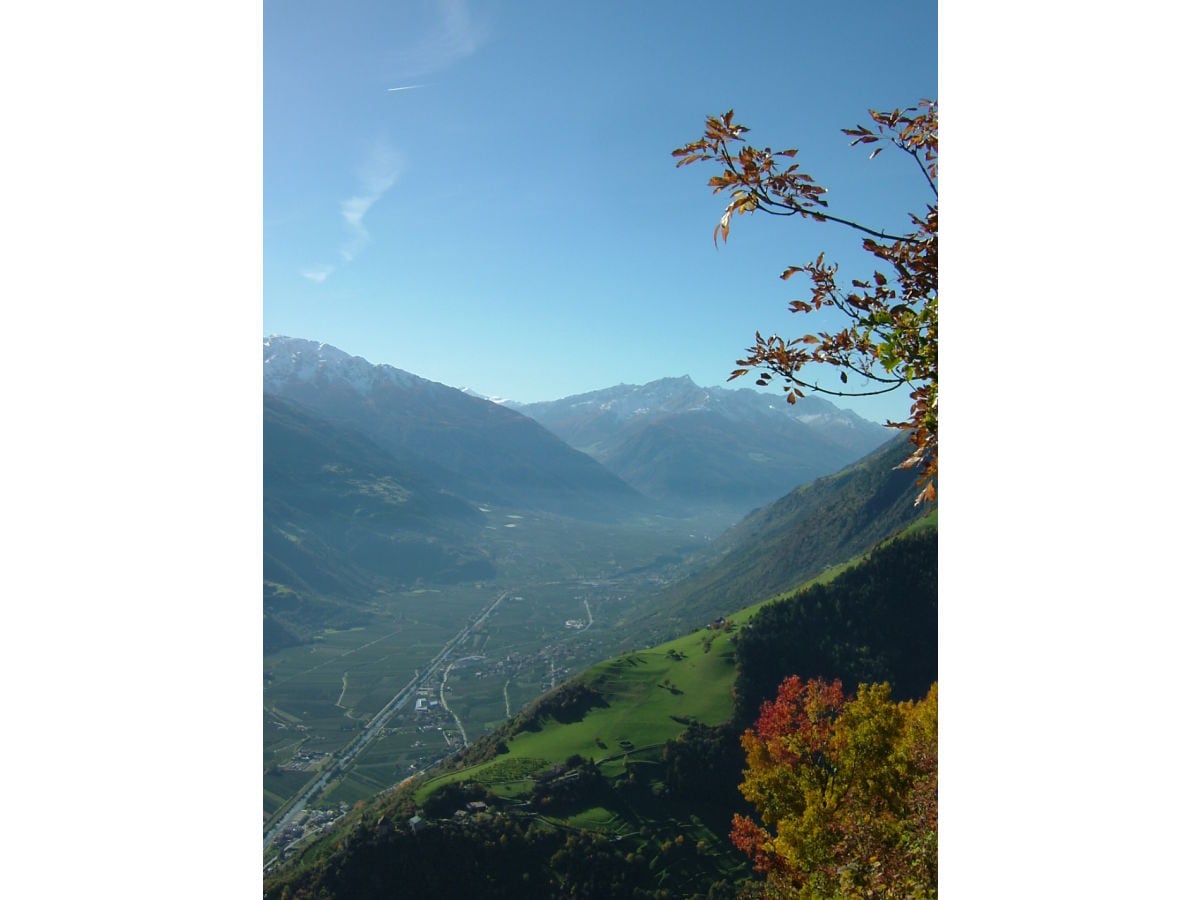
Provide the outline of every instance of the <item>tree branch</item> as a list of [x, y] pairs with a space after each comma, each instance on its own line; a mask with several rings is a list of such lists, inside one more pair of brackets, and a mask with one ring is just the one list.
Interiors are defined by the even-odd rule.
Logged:
[[938, 191], [925, 165], [921, 160], [919, 155], [915, 149], [902, 145], [893, 137], [892, 143], [899, 148], [913, 157], [920, 169], [935, 196], [938, 196]]
[[[755, 188], [752, 193], [759, 198], [760, 204], [757, 208], [771, 215], [788, 216], [798, 214], [805, 216], [810, 216], [819, 221], [830, 220], [884, 240], [890, 240], [908, 243], [918, 243], [920, 239], [911, 234], [907, 235], [896, 235], [868, 228], [857, 223], [828, 213], [784, 204], [774, 200], [762, 193], [761, 189]], [[784, 211], [778, 212], [765, 208], [769, 206], [778, 207]]]
[[900, 380], [890, 387], [874, 391], [846, 392], [831, 390], [812, 383], [805, 382], [792, 375], [784, 374], [783, 377], [788, 381], [808, 390], [839, 397], [860, 397], [880, 395], [891, 392], [902, 386], [905, 382]]

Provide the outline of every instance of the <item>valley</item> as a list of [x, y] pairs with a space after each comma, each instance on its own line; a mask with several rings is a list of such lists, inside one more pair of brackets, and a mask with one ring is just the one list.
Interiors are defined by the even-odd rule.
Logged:
[[621, 526], [574, 522], [544, 515], [488, 510], [480, 545], [496, 560], [502, 576], [490, 580], [381, 594], [371, 601], [371, 622], [348, 629], [324, 629], [309, 642], [264, 655], [264, 844], [270, 843], [303, 806], [327, 810], [366, 799], [449, 755], [494, 728], [537, 697], [588, 665], [632, 647], [625, 625], [640, 614], [657, 589], [686, 570], [686, 558], [706, 547], [727, 523], [719, 519], [672, 520], [648, 517]]

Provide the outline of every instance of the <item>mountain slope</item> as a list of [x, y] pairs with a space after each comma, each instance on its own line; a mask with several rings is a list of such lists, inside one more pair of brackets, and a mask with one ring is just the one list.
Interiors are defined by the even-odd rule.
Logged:
[[419, 461], [442, 487], [475, 501], [592, 519], [616, 518], [644, 507], [646, 501], [635, 490], [584, 453], [572, 449], [541, 426], [517, 412], [386, 365], [373, 365], [326, 344], [274, 335], [264, 339], [264, 391], [302, 405], [332, 421], [352, 426], [384, 449], [413, 464]]
[[588, 452], [646, 495], [688, 509], [713, 504], [743, 511], [776, 498], [796, 486], [854, 461], [887, 440], [889, 431], [818, 398], [809, 397], [792, 406], [773, 396], [747, 389], [701, 388], [684, 375], [637, 386], [623, 385], [549, 402], [510, 405], [533, 418], [574, 447]]
[[766, 507], [754, 511], [723, 535], [700, 570], [667, 589], [661, 605], [641, 623], [651, 634], [664, 635], [688, 623], [703, 622], [765, 596], [784, 591], [834, 565], [863, 552], [929, 512], [928, 506], [913, 506], [917, 491], [915, 470], [895, 468], [909, 455], [910, 445], [900, 436], [852, 465], [796, 489]]
[[474, 506], [439, 489], [422, 471], [405, 464], [353, 429], [332, 423], [280, 398], [264, 395], [264, 614], [267, 645], [274, 648], [301, 639], [311, 628], [357, 624], [369, 615], [371, 599], [380, 585], [410, 584], [417, 580], [456, 581], [493, 575], [491, 561], [473, 547], [484, 517]]

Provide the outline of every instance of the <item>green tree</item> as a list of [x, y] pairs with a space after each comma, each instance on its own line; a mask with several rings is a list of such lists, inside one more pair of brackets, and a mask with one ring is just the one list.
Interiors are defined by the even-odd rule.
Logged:
[[846, 699], [840, 683], [792, 676], [782, 683], [776, 700], [766, 703], [754, 730], [746, 730], [742, 740], [748, 763], [741, 791], [761, 816], [762, 826], [745, 816], [735, 815], [731, 839], [767, 877], [768, 895], [807, 898], [935, 898], [937, 883], [937, 685], [919, 702], [892, 703], [888, 684], [862, 685], [856, 698]]
[[[805, 314], [832, 305], [849, 320], [840, 331], [809, 334], [790, 339], [759, 334], [730, 376], [730, 381], [756, 370], [759, 386], [781, 377], [789, 404], [808, 391], [840, 396], [863, 396], [910, 388], [910, 418], [889, 425], [909, 432], [914, 451], [904, 466], [922, 466], [918, 502], [934, 499], [937, 468], [937, 241], [938, 225], [937, 186], [938, 113], [936, 101], [922, 100], [918, 106], [889, 112], [868, 111], [874, 126], [843, 129], [854, 145], [879, 143], [871, 158], [889, 143], [913, 158], [934, 199], [922, 215], [909, 214], [913, 230], [901, 233], [878, 231], [828, 211], [827, 191], [791, 162], [798, 151], [759, 149], [744, 142], [748, 128], [733, 121], [733, 109], [719, 117], [708, 117], [703, 137], [673, 151], [678, 167], [714, 160], [723, 170], [708, 181], [715, 194], [727, 192], [730, 199], [714, 231], [714, 241], [728, 239], [732, 216], [757, 212], [837, 223], [865, 234], [863, 249], [890, 270], [890, 274], [876, 269], [870, 280], [853, 280], [849, 292], [836, 282], [837, 264], [826, 264], [823, 253], [807, 264], [789, 266], [780, 276], [785, 280], [803, 272], [811, 279], [810, 299], [791, 301], [791, 311]], [[838, 368], [841, 385], [848, 385], [848, 372], [871, 382], [870, 389], [830, 388], [821, 386], [807, 374], [811, 364], [827, 364]]]

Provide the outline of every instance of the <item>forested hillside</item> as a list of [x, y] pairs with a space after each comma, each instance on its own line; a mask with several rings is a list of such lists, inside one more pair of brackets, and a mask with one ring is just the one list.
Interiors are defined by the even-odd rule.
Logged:
[[839, 679], [848, 686], [887, 681], [897, 697], [910, 700], [923, 696], [937, 678], [938, 536], [936, 528], [928, 528], [873, 550], [867, 562], [849, 569], [828, 584], [814, 584], [787, 601], [765, 605], [738, 639], [735, 720], [739, 725], [748, 725], [764, 700], [770, 697], [786, 677]]

